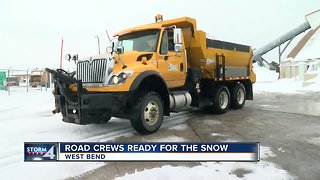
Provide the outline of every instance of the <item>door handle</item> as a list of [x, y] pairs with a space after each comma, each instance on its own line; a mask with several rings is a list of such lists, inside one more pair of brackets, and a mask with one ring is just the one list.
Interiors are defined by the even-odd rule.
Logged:
[[180, 63], [180, 71], [183, 71], [183, 63]]

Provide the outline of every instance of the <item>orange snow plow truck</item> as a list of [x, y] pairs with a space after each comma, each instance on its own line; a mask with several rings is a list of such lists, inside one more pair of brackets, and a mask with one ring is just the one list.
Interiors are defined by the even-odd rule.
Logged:
[[177, 112], [195, 107], [203, 108], [217, 114], [228, 112], [229, 108], [242, 109], [246, 100], [253, 100], [252, 84], [256, 79], [252, 64], [252, 50], [250, 46], [208, 38], [205, 32], [197, 29], [196, 20], [186, 17], [163, 21], [161, 15], [156, 15], [156, 22], [124, 30], [115, 34], [106, 53], [78, 60], [77, 55], [66, 55], [67, 60], [74, 60], [77, 67], [75, 72], [68, 72], [62, 69], [46, 69], [55, 78], [55, 88], [53, 92], [55, 99], [55, 109], [53, 113], [62, 113], [63, 121], [78, 124], [102, 123], [108, 121], [113, 117], [130, 119], [133, 129], [142, 134], [149, 134], [158, 130], [162, 123], [164, 116], [169, 116], [171, 112]]

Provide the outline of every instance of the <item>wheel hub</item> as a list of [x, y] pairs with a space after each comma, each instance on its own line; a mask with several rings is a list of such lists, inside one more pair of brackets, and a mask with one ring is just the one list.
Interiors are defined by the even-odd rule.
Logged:
[[219, 98], [219, 104], [220, 108], [225, 109], [227, 107], [228, 103], [228, 97], [227, 93], [223, 91], [223, 92], [220, 93]]
[[150, 101], [144, 109], [144, 118], [145, 122], [149, 125], [153, 125], [158, 121], [159, 115], [159, 108], [157, 103], [153, 101]]

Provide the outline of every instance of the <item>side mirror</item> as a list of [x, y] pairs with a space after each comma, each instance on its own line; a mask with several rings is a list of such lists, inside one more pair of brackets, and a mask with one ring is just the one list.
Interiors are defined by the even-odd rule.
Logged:
[[78, 54], [76, 54], [72, 56], [72, 59], [75, 63], [78, 59]]
[[182, 30], [179, 28], [175, 28], [174, 31], [174, 45], [175, 43], [174, 48], [175, 52], [181, 52], [182, 50]]
[[175, 44], [174, 48], [175, 52], [181, 52], [182, 50], [182, 44]]
[[124, 47], [122, 46], [118, 46], [117, 49], [117, 53], [119, 54], [123, 54], [124, 52]]
[[179, 28], [175, 28], [174, 31], [174, 44], [182, 44], [182, 30]]
[[65, 56], [65, 60], [70, 61], [71, 59], [71, 55], [70, 54], [66, 54]]

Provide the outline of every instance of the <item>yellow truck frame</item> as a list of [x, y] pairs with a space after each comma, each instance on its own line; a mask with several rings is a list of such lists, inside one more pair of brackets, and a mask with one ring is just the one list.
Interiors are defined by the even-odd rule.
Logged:
[[55, 80], [55, 87], [54, 92], [56, 109], [52, 113], [62, 112], [63, 121], [78, 124], [85, 124], [106, 122], [115, 117], [130, 119], [133, 129], [142, 134], [147, 134], [155, 132], [160, 128], [164, 116], [169, 116], [171, 112], [179, 112], [191, 106], [195, 107], [204, 108], [214, 113], [221, 114], [227, 112], [229, 108], [240, 109], [244, 106], [246, 100], [253, 100], [252, 84], [255, 80], [255, 74], [252, 68], [252, 50], [250, 46], [208, 38], [205, 32], [196, 29], [196, 19], [185, 17], [163, 21], [161, 16], [156, 16], [156, 22], [149, 24], [127, 29], [115, 34], [112, 43], [112, 47], [107, 48], [107, 53], [78, 60], [76, 56], [66, 55], [68, 60], [73, 59], [76, 63], [78, 69], [70, 74], [62, 69], [45, 69], [52, 74]]

